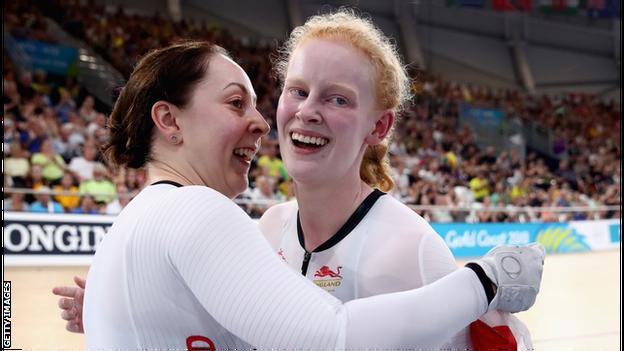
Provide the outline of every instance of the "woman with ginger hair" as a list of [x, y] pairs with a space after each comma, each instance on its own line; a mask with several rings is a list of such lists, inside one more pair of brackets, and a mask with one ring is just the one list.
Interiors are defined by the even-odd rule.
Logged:
[[[387, 152], [392, 128], [397, 115], [410, 96], [410, 81], [393, 44], [371, 21], [348, 10], [343, 9], [338, 12], [310, 17], [303, 26], [294, 29], [282, 49], [275, 67], [283, 86], [277, 112], [277, 121], [281, 154], [289, 174], [293, 179], [297, 201], [278, 205], [269, 209], [260, 220], [260, 228], [273, 247], [288, 264], [344, 302], [358, 298], [422, 287], [456, 270], [457, 265], [447, 245], [423, 218], [391, 196], [384, 195], [394, 187]], [[493, 312], [483, 318], [490, 323], [508, 321], [516, 335], [516, 343], [530, 347], [530, 336], [523, 324], [514, 317]], [[473, 349], [467, 327], [443, 347], [454, 349]], [[475, 344], [483, 331], [489, 335], [493, 331], [479, 323], [472, 326]], [[488, 347], [511, 347], [503, 336], [498, 343]], [[420, 345], [402, 345], [409, 348]]]

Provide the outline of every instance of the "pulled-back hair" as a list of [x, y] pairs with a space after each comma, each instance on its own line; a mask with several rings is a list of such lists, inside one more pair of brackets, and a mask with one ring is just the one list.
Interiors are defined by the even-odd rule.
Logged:
[[103, 148], [104, 155], [109, 163], [116, 167], [124, 166], [132, 168], [141, 168], [150, 160], [150, 156], [154, 125], [151, 115], [152, 106], [158, 101], [163, 100], [182, 108], [189, 103], [193, 89], [205, 76], [208, 69], [210, 55], [219, 54], [228, 55], [223, 48], [205, 41], [184, 40], [175, 43], [164, 48], [152, 50], [139, 61], [125, 86], [121, 91], [107, 124], [110, 138]]
[[[275, 70], [282, 83], [285, 81], [290, 60], [294, 51], [301, 45], [307, 41], [316, 39], [333, 41], [350, 45], [364, 54], [368, 58], [376, 73], [375, 82], [375, 90], [376, 106], [383, 110], [391, 109], [396, 113], [400, 112], [406, 102], [411, 98], [409, 78], [398, 54], [395, 46], [371, 21], [356, 14], [354, 10], [342, 8], [336, 12], [311, 17], [301, 26], [294, 29], [280, 50], [279, 55], [275, 63]], [[386, 191], [391, 190], [394, 185], [387, 155], [388, 143], [387, 139], [377, 145], [369, 145], [365, 152], [360, 169], [361, 179], [371, 186]]]

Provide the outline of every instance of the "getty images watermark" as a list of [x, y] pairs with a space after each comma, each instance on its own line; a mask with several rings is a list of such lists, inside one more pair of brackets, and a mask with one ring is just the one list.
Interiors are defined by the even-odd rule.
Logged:
[[11, 346], [11, 281], [3, 281], [3, 344], [3, 349], [10, 348]]

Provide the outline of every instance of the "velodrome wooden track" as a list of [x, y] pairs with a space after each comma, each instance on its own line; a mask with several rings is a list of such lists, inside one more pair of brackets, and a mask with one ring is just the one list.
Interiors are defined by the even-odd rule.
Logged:
[[[621, 329], [621, 248], [616, 250], [578, 254], [567, 254], [551, 255], [547, 257], [541, 292], [534, 307], [529, 311], [517, 315], [525, 322], [531, 330], [536, 350], [619, 350], [621, 343], [620, 333]], [[27, 350], [59, 350], [68, 351], [84, 349], [83, 336], [66, 332], [57, 307], [57, 298], [51, 294], [52, 286], [72, 283], [72, 275], [86, 276], [87, 267], [5, 267], [5, 279], [12, 281], [12, 348]]]

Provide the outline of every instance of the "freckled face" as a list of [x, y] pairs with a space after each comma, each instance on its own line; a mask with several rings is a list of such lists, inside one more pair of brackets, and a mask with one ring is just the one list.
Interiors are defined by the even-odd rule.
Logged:
[[293, 52], [289, 65], [277, 112], [277, 122], [281, 154], [289, 173], [295, 181], [324, 182], [346, 176], [359, 178], [359, 169], [363, 153], [367, 145], [363, 139], [373, 130], [376, 113], [375, 102], [374, 69], [367, 56], [348, 44], [332, 41], [315, 39], [304, 42]]

